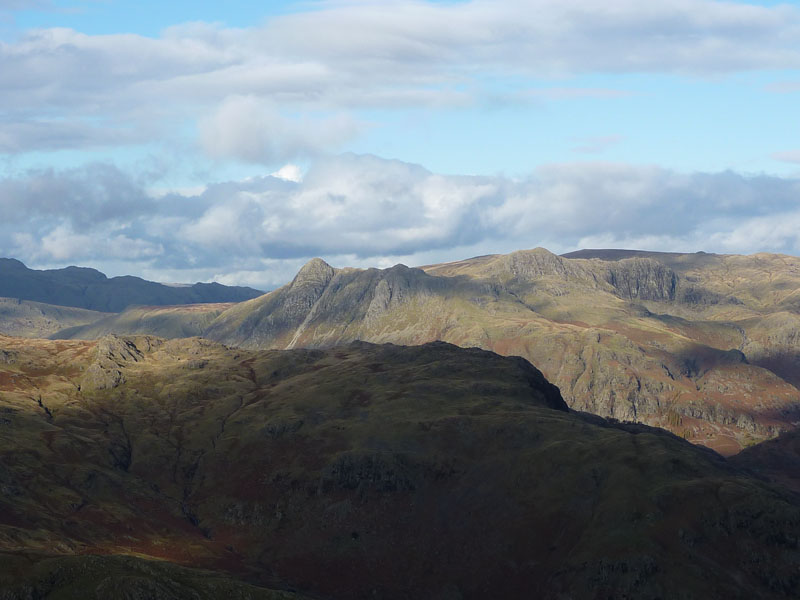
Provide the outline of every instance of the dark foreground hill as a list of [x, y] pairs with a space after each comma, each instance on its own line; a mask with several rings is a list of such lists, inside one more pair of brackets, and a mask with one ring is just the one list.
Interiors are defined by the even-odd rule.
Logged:
[[800, 595], [800, 499], [789, 490], [764, 481], [717, 455], [663, 431], [640, 425], [624, 425], [569, 411], [556, 388], [525, 360], [441, 343], [410, 347], [356, 343], [324, 350], [242, 351], [198, 339], [168, 341], [142, 336], [134, 338], [107, 337], [97, 342], [0, 339], [0, 552], [0, 598], [98, 597], [129, 583], [136, 597], [206, 598], [228, 586], [232, 598], [272, 597], [239, 584], [302, 592], [316, 598], [656, 598], [711, 599], [792, 598]]
[[130, 276], [108, 278], [102, 273], [91, 268], [70, 267], [54, 270], [31, 270], [18, 260], [5, 258], [0, 260], [0, 297], [34, 301], [54, 305], [80, 308], [104, 312], [119, 312], [132, 305], [165, 305], [226, 302], [238, 302], [259, 296], [263, 292], [245, 287], [230, 287], [215, 283], [200, 283], [184, 286], [171, 286], [153, 282]]

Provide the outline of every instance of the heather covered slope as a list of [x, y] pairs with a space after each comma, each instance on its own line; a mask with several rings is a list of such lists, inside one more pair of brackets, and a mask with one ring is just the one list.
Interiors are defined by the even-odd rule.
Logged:
[[669, 266], [691, 258], [659, 262], [658, 257], [635, 255], [618, 260], [568, 259], [537, 249], [412, 269], [399, 265], [387, 270], [334, 269], [317, 258], [306, 265], [291, 283], [267, 295], [237, 305], [221, 314], [204, 333], [208, 338], [247, 348], [326, 347], [355, 340], [416, 344], [437, 340], [489, 349], [505, 355], [522, 355], [536, 365], [560, 388], [570, 406], [597, 414], [664, 427], [697, 443], [706, 444], [728, 454], [793, 427], [800, 421], [800, 392], [796, 386], [800, 357], [800, 316], [786, 309], [800, 283], [800, 260], [789, 257], [718, 257], [702, 254], [681, 271]]
[[[0, 550], [11, 553], [90, 554], [150, 557], [168, 561], [152, 580], [195, 585], [200, 576], [170, 570], [170, 563], [199, 567], [265, 587], [300, 590], [320, 598], [487, 597], [786, 598], [799, 595], [800, 504], [788, 491], [763, 483], [715, 454], [664, 432], [639, 425], [621, 425], [567, 411], [559, 393], [526, 360], [438, 343], [414, 347], [357, 343], [326, 350], [254, 351], [230, 349], [207, 341], [109, 337], [97, 342], [0, 340]], [[0, 581], [9, 582], [9, 561], [2, 562]], [[140, 577], [142, 566], [136, 563], [127, 576]]]
[[218, 302], [237, 302], [259, 296], [261, 292], [252, 288], [223, 286], [217, 283], [200, 283], [184, 286], [170, 286], [129, 276], [108, 278], [102, 273], [91, 268], [70, 267], [54, 270], [30, 270], [22, 263], [14, 259], [2, 258], [0, 262], [0, 296], [63, 306], [81, 308], [104, 312], [118, 312], [132, 305], [164, 305]]

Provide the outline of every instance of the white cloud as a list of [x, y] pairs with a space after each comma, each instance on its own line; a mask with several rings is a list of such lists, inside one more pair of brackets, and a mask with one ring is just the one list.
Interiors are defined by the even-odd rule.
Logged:
[[313, 156], [335, 147], [355, 135], [358, 127], [352, 119], [344, 115], [314, 119], [306, 117], [294, 118], [283, 116], [278, 108], [253, 96], [234, 96], [226, 99], [213, 114], [200, 122], [201, 141], [205, 152], [216, 158], [234, 158], [255, 163], [271, 164], [277, 161], [305, 156]]
[[[202, 142], [211, 153], [258, 162], [334, 148], [359, 131], [351, 113], [362, 108], [409, 106], [462, 106], [495, 99], [499, 90], [486, 82], [521, 81], [531, 89], [511, 94], [505, 101], [551, 101], [574, 97], [618, 97], [626, 91], [545, 85], [541, 79], [565, 74], [630, 72], [714, 74], [760, 69], [791, 69], [800, 67], [800, 10], [788, 5], [764, 6], [708, 0], [606, 0], [480, 0], [440, 3], [411, 0], [372, 0], [360, 2], [323, 2], [305, 12], [273, 17], [256, 26], [237, 29], [195, 22], [167, 29], [156, 39], [131, 34], [88, 35], [64, 28], [32, 30], [15, 42], [0, 43], [0, 114], [4, 114], [0, 153], [136, 143], [201, 122]], [[27, 4], [18, 0], [4, 3], [7, 8]], [[293, 116], [310, 111], [318, 118]]]
[[765, 88], [767, 91], [775, 93], [784, 94], [800, 92], [800, 81], [781, 81], [768, 84]]
[[773, 251], [800, 255], [800, 179], [720, 173], [680, 173], [656, 167], [596, 162], [547, 165], [523, 179], [443, 175], [400, 161], [348, 154], [317, 159], [299, 182], [270, 176], [207, 186], [200, 195], [171, 194], [152, 199], [133, 180], [112, 168], [93, 165], [82, 171], [33, 173], [10, 182], [0, 180], [0, 202], [7, 218], [0, 225], [0, 255], [9, 255], [34, 264], [83, 264], [153, 277], [165, 281], [210, 280], [249, 284], [263, 289], [283, 283], [308, 257], [321, 256], [335, 264], [365, 266], [404, 262], [411, 265], [539, 246], [562, 252], [584, 247], [636, 247], [653, 250], [739, 252]]
[[[61, 224], [57, 226], [41, 239], [41, 244], [37, 247], [33, 244], [33, 255], [36, 260], [43, 260], [61, 262], [71, 262], [83, 260], [110, 259], [119, 259], [135, 263], [140, 260], [154, 258], [163, 252], [163, 248], [160, 244], [141, 239], [133, 239], [125, 235], [119, 234], [110, 236], [101, 231], [93, 231], [89, 233], [76, 233], [69, 226]], [[17, 243], [23, 242], [31, 246], [31, 236], [25, 238], [16, 238]]]
[[800, 150], [794, 150], [790, 151], [775, 152], [771, 154], [771, 158], [783, 162], [800, 164]]
[[297, 165], [291, 164], [287, 164], [275, 172], [271, 173], [271, 176], [288, 181], [298, 183], [302, 181], [302, 171]]

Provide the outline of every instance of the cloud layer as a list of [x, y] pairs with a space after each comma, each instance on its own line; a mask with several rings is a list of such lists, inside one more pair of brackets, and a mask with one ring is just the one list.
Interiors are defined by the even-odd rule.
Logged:
[[0, 183], [0, 209], [6, 217], [0, 225], [0, 254], [38, 265], [85, 264], [167, 280], [219, 279], [226, 282], [271, 287], [285, 282], [302, 262], [315, 255], [341, 265], [418, 264], [539, 246], [562, 252], [583, 247], [635, 247], [654, 250], [738, 252], [770, 251], [800, 254], [800, 180], [764, 176], [748, 177], [730, 172], [683, 174], [659, 168], [607, 163], [549, 164], [520, 181], [502, 177], [472, 177], [435, 174], [418, 165], [350, 154], [318, 160], [299, 182], [271, 176], [213, 185], [198, 195], [151, 196], [135, 181], [116, 168], [100, 164], [66, 172], [37, 171]]
[[[764, 6], [706, 0], [678, 0], [643, 2], [636, 0], [477, 0], [454, 3], [433, 3], [410, 0], [366, 0], [354, 2], [319, 2], [306, 12], [274, 17], [257, 26], [240, 30], [197, 22], [168, 28], [156, 39], [132, 34], [87, 35], [68, 29], [33, 30], [16, 40], [0, 43], [0, 153], [117, 146], [159, 139], [169, 131], [197, 131], [198, 146], [214, 157], [269, 163], [336, 148], [360, 129], [354, 110], [410, 106], [462, 106], [486, 100], [514, 102], [585, 96], [616, 97], [623, 91], [534, 85], [498, 92], [486, 80], [516, 82], [581, 73], [662, 73], [717, 74], [759, 69], [791, 69], [800, 67], [800, 10], [788, 5]], [[35, 3], [14, 0], [0, 3], [0, 8], [18, 8]]]

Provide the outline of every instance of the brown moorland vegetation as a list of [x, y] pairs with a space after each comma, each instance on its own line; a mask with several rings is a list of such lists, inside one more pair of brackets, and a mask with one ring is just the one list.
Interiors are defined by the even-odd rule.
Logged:
[[215, 589], [237, 590], [230, 597], [273, 597], [270, 588], [325, 598], [531, 598], [788, 598], [800, 595], [800, 499], [789, 490], [665, 431], [641, 425], [618, 423], [568, 410], [556, 388], [525, 360], [437, 342], [415, 347], [354, 343], [324, 350], [247, 351], [195, 338], [167, 341], [145, 336], [126, 338], [111, 336], [97, 342], [0, 339], [0, 537], [2, 598], [93, 597], [127, 581], [143, 594], [173, 589], [175, 598], [212, 597]]

